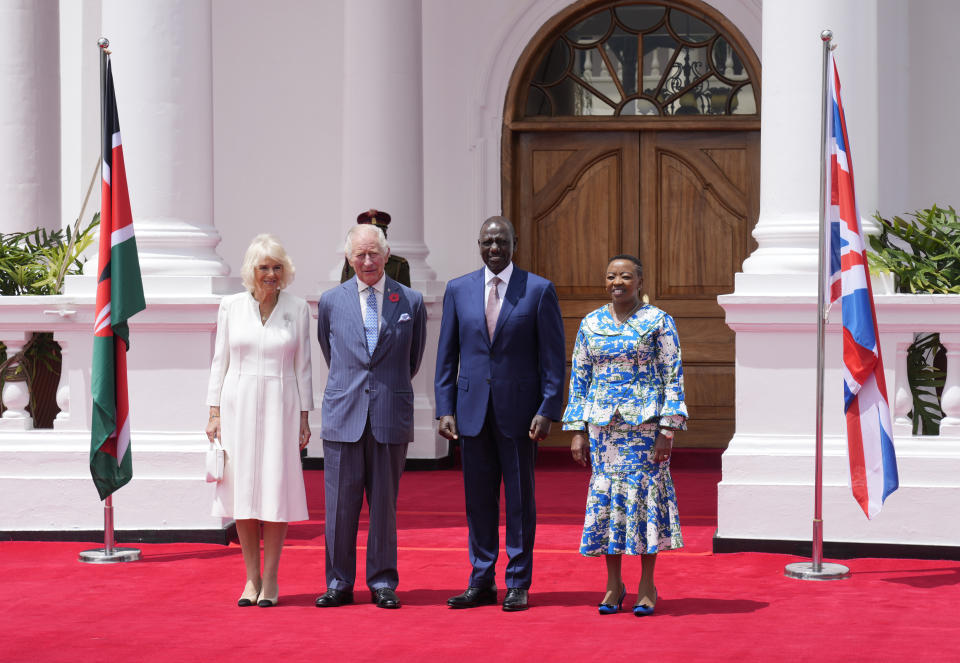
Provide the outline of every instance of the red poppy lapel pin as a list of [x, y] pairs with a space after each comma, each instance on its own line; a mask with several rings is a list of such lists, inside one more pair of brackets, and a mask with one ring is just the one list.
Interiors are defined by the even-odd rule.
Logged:
[[389, 301], [393, 303], [394, 303], [398, 302], [400, 298], [399, 293], [395, 292], [393, 292], [389, 294]]

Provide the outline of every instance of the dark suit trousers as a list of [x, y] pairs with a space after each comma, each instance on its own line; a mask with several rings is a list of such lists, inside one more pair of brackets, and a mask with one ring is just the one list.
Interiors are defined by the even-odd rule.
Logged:
[[460, 445], [465, 491], [465, 502], [469, 534], [469, 558], [473, 568], [469, 581], [471, 587], [487, 587], [495, 583], [495, 566], [499, 550], [499, 508], [501, 479], [504, 489], [506, 532], [506, 549], [509, 559], [505, 573], [505, 586], [527, 589], [531, 586], [532, 561], [536, 524], [535, 491], [535, 467], [537, 444], [525, 435], [521, 438], [513, 438], [502, 435], [496, 424], [492, 404], [488, 405], [484, 426], [476, 437], [464, 436]]
[[366, 563], [366, 581], [371, 590], [383, 587], [396, 588], [398, 584], [397, 554], [396, 507], [399, 484], [405, 461], [408, 444], [380, 444], [373, 438], [369, 420], [359, 441], [352, 443], [323, 440], [326, 522], [325, 529], [326, 551], [326, 581], [329, 589], [352, 590], [356, 579], [356, 540], [364, 493], [366, 493], [369, 510], [369, 522]]

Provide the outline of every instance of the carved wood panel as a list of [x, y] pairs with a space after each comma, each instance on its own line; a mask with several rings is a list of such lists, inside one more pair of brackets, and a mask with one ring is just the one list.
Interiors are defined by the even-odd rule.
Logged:
[[635, 134], [523, 134], [520, 139], [519, 162], [519, 201], [522, 218], [515, 218], [519, 241], [516, 263], [553, 281], [561, 297], [605, 297], [602, 284], [598, 276], [606, 266], [610, 251], [616, 251], [628, 236], [635, 236], [637, 218], [635, 183], [637, 178], [638, 138]]
[[687, 446], [725, 446], [735, 431], [735, 335], [724, 322], [724, 312], [715, 301], [718, 295], [734, 291], [734, 277], [755, 245], [751, 233], [759, 212], [759, 132], [643, 132], [641, 155], [641, 233], [645, 239], [642, 259], [649, 268], [645, 282], [652, 302], [672, 315], [677, 323], [683, 354], [688, 408], [690, 412], [689, 429], [677, 443]]
[[[752, 230], [759, 208], [759, 132], [633, 132], [575, 132], [521, 133], [517, 136], [515, 169], [509, 181], [517, 184], [506, 198], [515, 204], [510, 210], [520, 241], [515, 259], [518, 265], [551, 279], [557, 287], [564, 319], [568, 362], [581, 317], [608, 300], [602, 277], [609, 257], [620, 252], [638, 255], [645, 265], [643, 290], [653, 302], [676, 319], [683, 352], [690, 430], [678, 436], [677, 445], [724, 447], [734, 433], [734, 334], [725, 324], [716, 296], [733, 290], [733, 277], [753, 247]], [[568, 444], [570, 435], [553, 431], [550, 444]]]

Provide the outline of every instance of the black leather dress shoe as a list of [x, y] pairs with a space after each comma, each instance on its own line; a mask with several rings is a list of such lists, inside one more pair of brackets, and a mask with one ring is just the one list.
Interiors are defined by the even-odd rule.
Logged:
[[528, 590], [519, 588], [508, 588], [502, 607], [504, 611], [522, 611], [528, 609]]
[[382, 587], [371, 591], [371, 600], [378, 608], [393, 609], [401, 608], [400, 602], [394, 590], [387, 587]]
[[353, 591], [328, 589], [325, 593], [317, 598], [315, 602], [316, 607], [337, 607], [354, 603]]
[[483, 605], [494, 605], [497, 601], [497, 590], [496, 586], [492, 585], [486, 588], [468, 587], [462, 594], [452, 597], [447, 600], [447, 605], [453, 609], [471, 608]]

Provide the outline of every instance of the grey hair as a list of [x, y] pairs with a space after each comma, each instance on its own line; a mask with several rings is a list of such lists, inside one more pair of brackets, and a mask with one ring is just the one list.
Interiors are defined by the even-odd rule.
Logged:
[[283, 273], [280, 285], [281, 289], [286, 287], [294, 280], [295, 268], [290, 258], [276, 236], [264, 233], [253, 238], [245, 253], [241, 268], [241, 277], [244, 287], [250, 292], [254, 292], [255, 272], [258, 264], [267, 257], [283, 265]]
[[375, 233], [379, 247], [384, 256], [389, 255], [390, 247], [385, 235], [381, 229], [375, 225], [369, 224], [358, 224], [350, 229], [347, 234], [344, 249], [345, 258], [349, 261], [352, 253], [353, 243], [355, 236], [362, 232]]

